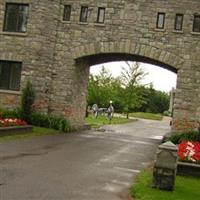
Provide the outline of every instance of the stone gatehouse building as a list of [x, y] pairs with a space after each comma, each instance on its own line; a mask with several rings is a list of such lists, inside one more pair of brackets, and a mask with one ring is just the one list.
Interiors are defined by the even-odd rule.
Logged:
[[31, 79], [36, 90], [37, 98], [35, 105], [36, 109], [49, 114], [67, 116], [75, 126], [83, 125], [86, 104], [87, 85], [90, 65], [111, 61], [127, 60], [144, 62], [154, 64], [177, 73], [177, 91], [175, 96], [173, 126], [173, 130], [192, 129], [197, 127], [200, 114], [200, 0], [194, 0], [100, 0], [0, 0], [0, 107], [18, 107], [21, 90], [27, 79]]

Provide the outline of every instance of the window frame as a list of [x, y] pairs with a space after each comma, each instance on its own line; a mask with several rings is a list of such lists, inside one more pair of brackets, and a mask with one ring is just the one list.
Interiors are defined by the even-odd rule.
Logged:
[[[158, 29], [162, 29], [160, 30], [164, 29], [165, 25], [165, 23], [166, 13], [162, 12], [158, 12], [157, 14], [157, 18], [156, 27]], [[159, 25], [159, 16], [162, 15], [163, 15], [163, 18], [162, 27], [157, 26]]]
[[[9, 79], [7, 83], [6, 84], [2, 82], [2, 84], [0, 81], [0, 90], [18, 91], [20, 91], [21, 76], [22, 72], [22, 62], [16, 61], [0, 60], [0, 66], [2, 66], [2, 70], [7, 68], [8, 72], [6, 72], [7, 74], [7, 78]], [[12, 81], [14, 80], [13, 77], [17, 78], [15, 77], [17, 76], [13, 74], [14, 70], [14, 66], [15, 68], [16, 66], [19, 67], [18, 72], [19, 72], [18, 75], [18, 79], [15, 81], [19, 84], [14, 85], [14, 86], [13, 88]], [[1, 76], [1, 71], [0, 73], [0, 78]]]
[[[64, 4], [63, 16], [62, 20], [66, 22], [70, 22], [71, 20], [72, 6], [73, 5], [67, 4], [65, 6]], [[67, 20], [65, 17], [65, 13], [67, 12], [65, 12], [67, 7], [70, 8], [69, 18]]]
[[[4, 21], [3, 24], [3, 32], [21, 33], [26, 33], [27, 31], [28, 18], [29, 12], [29, 4], [27, 3], [18, 3], [10, 2], [6, 2], [5, 7]], [[17, 21], [18, 19], [15, 29], [16, 30], [12, 29], [14, 30], [9, 30], [7, 26], [8, 22], [7, 20], [9, 20], [6, 18], [9, 18], [8, 11], [9, 4], [10, 5], [22, 6], [27, 7], [27, 16], [25, 16], [25, 23], [24, 21], [25, 25], [25, 31], [21, 30], [23, 29], [19, 30], [19, 27], [16, 26], [18, 26], [17, 24], [19, 24], [19, 10], [18, 8], [16, 19], [17, 17]]]
[[[98, 7], [98, 10], [97, 19], [96, 23], [100, 24], [104, 24], [105, 22], [105, 16], [106, 8], [104, 7]], [[100, 13], [102, 9], [104, 11], [103, 16], [103, 20], [101, 23], [100, 18]]]
[[194, 16], [193, 23], [193, 27], [192, 31], [195, 33], [200, 33], [200, 24], [199, 27], [199, 31], [196, 31], [195, 28], [195, 19], [198, 18], [199, 18], [200, 21], [200, 14], [195, 14]]
[[[183, 29], [183, 25], [184, 15], [179, 13], [177, 13], [175, 17], [174, 30], [177, 31], [182, 31]], [[181, 20], [180, 29], [177, 28], [178, 17], [181, 17]]]
[[[88, 17], [89, 7], [87, 5], [83, 5], [82, 7], [81, 5], [80, 16], [80, 21], [79, 19], [80, 23], [87, 23], [88, 21]], [[86, 10], [86, 15], [87, 13], [85, 20], [83, 20], [82, 15], [84, 11], [85, 8]]]

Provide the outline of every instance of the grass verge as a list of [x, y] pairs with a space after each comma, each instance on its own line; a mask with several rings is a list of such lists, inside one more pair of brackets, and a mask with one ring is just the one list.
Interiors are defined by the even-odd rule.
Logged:
[[152, 176], [152, 172], [151, 170], [147, 170], [140, 173], [137, 180], [135, 185], [131, 188], [131, 196], [136, 200], [191, 200], [200, 199], [200, 189], [199, 191], [200, 185], [200, 179], [189, 177], [187, 177], [177, 176], [175, 189], [173, 192], [163, 191], [156, 189], [152, 189], [151, 186]]
[[112, 122], [111, 120], [111, 124], [109, 121], [106, 116], [98, 116], [98, 117], [96, 120], [93, 116], [89, 115], [85, 120], [87, 124], [91, 125], [94, 129], [94, 127], [96, 128], [102, 126], [100, 125], [113, 124], [122, 124], [135, 121], [136, 120], [131, 119], [127, 119], [119, 117], [113, 117]]
[[134, 113], [130, 113], [129, 116], [132, 117], [140, 118], [154, 120], [162, 120], [163, 118], [164, 117], [160, 114], [148, 113], [140, 112], [136, 112]]
[[33, 127], [33, 131], [29, 133], [25, 133], [19, 134], [21, 133], [10, 135], [9, 134], [5, 136], [0, 136], [0, 142], [8, 141], [12, 140], [21, 139], [31, 138], [36, 136], [40, 136], [49, 135], [62, 133], [58, 131], [53, 129], [38, 127]]

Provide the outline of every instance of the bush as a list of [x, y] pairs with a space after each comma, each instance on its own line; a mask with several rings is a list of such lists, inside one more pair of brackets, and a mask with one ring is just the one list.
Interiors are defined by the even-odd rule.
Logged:
[[33, 112], [31, 115], [30, 119], [30, 123], [33, 125], [43, 127], [49, 128], [50, 127], [50, 123], [49, 118], [48, 116], [40, 113]]
[[[61, 118], [57, 117], [49, 116], [48, 115], [36, 112], [32, 112], [29, 119], [29, 123], [36, 126], [48, 128], [51, 128], [65, 132], [70, 132], [72, 129], [68, 120], [64, 118], [60, 117]], [[16, 119], [14, 118], [20, 119], [21, 117], [21, 111], [20, 109], [10, 110], [4, 109], [0, 109], [0, 118], [4, 118], [3, 119], [7, 118]]]
[[171, 116], [171, 112], [166, 110], [166, 111], [163, 112], [163, 115], [166, 116]]
[[30, 117], [32, 112], [32, 108], [35, 98], [35, 91], [34, 91], [32, 83], [28, 80], [26, 85], [22, 92], [21, 107], [21, 117], [22, 119], [28, 121], [26, 122], [30, 123]]
[[37, 126], [49, 128], [51, 128], [65, 132], [70, 132], [72, 130], [69, 121], [67, 119], [63, 118], [54, 117], [46, 115], [47, 114], [38, 113], [34, 112], [36, 113], [32, 113], [30, 119], [31, 124]]
[[7, 118], [16, 119], [14, 118], [20, 119], [21, 115], [21, 110], [18, 108], [13, 110], [4, 109], [0, 109], [0, 114], [1, 112], [0, 117], [0, 118], [4, 118], [3, 119]]
[[172, 133], [172, 136], [168, 139], [175, 144], [179, 144], [183, 141], [199, 141], [200, 143], [200, 132], [198, 131], [192, 131], [194, 132], [180, 133]]

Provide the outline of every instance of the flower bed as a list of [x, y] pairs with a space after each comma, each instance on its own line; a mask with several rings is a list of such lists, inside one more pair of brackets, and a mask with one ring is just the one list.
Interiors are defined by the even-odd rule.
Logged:
[[178, 146], [178, 155], [181, 161], [191, 162], [196, 163], [200, 163], [200, 142], [192, 142], [188, 141], [185, 141], [181, 142]]
[[5, 119], [0, 119], [0, 127], [4, 127], [19, 126], [23, 126], [28, 124], [23, 120], [19, 119], [13, 119], [7, 118]]
[[179, 175], [187, 175], [191, 176], [200, 177], [200, 142], [182, 141], [178, 146], [178, 154], [180, 162], [178, 162], [177, 173]]
[[0, 117], [0, 136], [8, 135], [13, 134], [20, 133], [31, 132], [32, 130], [32, 126], [27, 125], [27, 122], [23, 121], [25, 120], [17, 119], [9, 119], [11, 118], [1, 119]]

